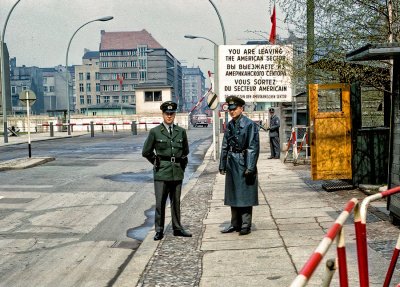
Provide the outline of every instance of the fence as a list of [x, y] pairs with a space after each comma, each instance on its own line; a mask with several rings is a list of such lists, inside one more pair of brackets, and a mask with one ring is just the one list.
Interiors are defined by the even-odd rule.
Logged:
[[[309, 158], [308, 156], [310, 147], [308, 143], [308, 127], [304, 126], [297, 126], [292, 128], [291, 134], [286, 148], [286, 154], [285, 152], [284, 162], [289, 161], [290, 154], [294, 164], [300, 163], [302, 161], [304, 163], [308, 162]], [[298, 143], [298, 139], [301, 139], [300, 143]]]
[[[400, 191], [400, 186], [383, 192], [366, 197], [360, 205], [355, 198], [351, 199], [346, 207], [337, 219], [324, 238], [320, 243], [314, 253], [306, 263], [290, 286], [295, 287], [305, 286], [322, 259], [328, 250], [335, 238], [337, 239], [337, 259], [335, 262], [339, 271], [340, 287], [348, 286], [348, 280], [346, 256], [343, 228], [344, 223], [352, 211], [354, 212], [354, 223], [356, 236], [357, 254], [359, 277], [360, 286], [365, 287], [369, 287], [368, 259], [367, 248], [367, 237], [366, 222], [368, 205], [373, 201], [379, 199], [392, 195]], [[389, 286], [399, 254], [400, 244], [400, 236], [399, 236], [383, 285], [385, 287]], [[329, 286], [330, 279], [324, 281], [325, 286]], [[335, 268], [331, 268], [334, 273]]]

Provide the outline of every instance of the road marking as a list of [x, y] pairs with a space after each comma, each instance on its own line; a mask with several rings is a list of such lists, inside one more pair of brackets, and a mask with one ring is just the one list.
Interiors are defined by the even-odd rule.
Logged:
[[17, 189], [15, 188], [22, 189], [38, 189], [49, 188], [53, 188], [53, 185], [2, 185], [1, 184], [0, 189]]

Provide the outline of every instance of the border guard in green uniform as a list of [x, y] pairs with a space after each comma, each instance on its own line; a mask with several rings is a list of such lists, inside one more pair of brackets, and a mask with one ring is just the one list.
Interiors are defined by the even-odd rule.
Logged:
[[182, 227], [180, 217], [180, 202], [182, 183], [184, 176], [184, 171], [188, 163], [187, 156], [189, 153], [189, 147], [185, 129], [174, 124], [177, 106], [176, 102], [170, 101], [166, 101], [159, 107], [162, 111], [163, 121], [160, 125], [151, 129], [143, 147], [142, 154], [149, 162], [153, 164], [154, 184], [156, 201], [155, 224], [155, 229], [156, 233], [153, 240], [161, 240], [164, 235], [165, 209], [168, 194], [170, 198], [173, 233], [174, 236], [193, 237], [190, 233], [186, 232]]

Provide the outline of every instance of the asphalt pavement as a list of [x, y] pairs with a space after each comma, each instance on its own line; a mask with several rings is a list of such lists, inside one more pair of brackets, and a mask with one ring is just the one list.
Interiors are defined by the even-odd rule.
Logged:
[[[166, 235], [162, 241], [153, 241], [154, 227], [147, 235], [135, 253], [128, 256], [115, 277], [107, 286], [249, 286], [289, 286], [345, 206], [348, 199], [354, 196], [361, 199], [367, 196], [358, 190], [325, 193], [320, 187], [320, 183], [309, 181], [309, 166], [293, 168], [293, 164], [274, 159], [269, 160], [269, 145], [265, 133], [261, 133], [262, 148], [258, 163], [259, 177], [259, 206], [254, 207], [252, 232], [244, 237], [235, 232], [226, 235], [219, 232], [230, 224], [230, 208], [223, 205], [225, 177], [218, 173], [218, 163], [212, 159], [212, 146], [208, 151], [203, 161], [190, 181], [184, 187], [182, 197], [182, 222], [186, 230], [194, 234], [192, 238], [173, 237], [170, 225], [166, 228]], [[370, 286], [382, 286], [389, 265], [391, 253], [399, 234], [398, 228], [390, 224], [385, 216], [379, 218], [369, 213], [369, 220], [367, 225]], [[358, 285], [357, 260], [353, 219], [349, 219], [344, 226], [350, 285]], [[307, 286], [321, 286], [325, 260], [336, 257], [335, 242], [326, 255]], [[400, 282], [400, 272], [396, 268], [391, 286]], [[374, 202], [374, 208], [384, 211], [385, 201]], [[339, 286], [337, 271], [333, 277], [332, 286]], [[87, 281], [78, 286], [97, 286], [94, 281]], [[103, 262], [108, 266], [113, 262]], [[167, 216], [166, 223], [171, 220]]]

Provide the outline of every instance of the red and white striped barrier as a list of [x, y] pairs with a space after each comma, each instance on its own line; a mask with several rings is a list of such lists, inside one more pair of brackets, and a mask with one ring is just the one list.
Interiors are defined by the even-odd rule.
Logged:
[[367, 197], [363, 201], [359, 209], [355, 209], [355, 225], [356, 237], [357, 249], [359, 272], [360, 286], [367, 287], [369, 286], [368, 263], [367, 246], [366, 225], [367, 209], [370, 202], [392, 195], [400, 191], [400, 187], [396, 187]]
[[[354, 210], [354, 221], [356, 237], [357, 253], [360, 286], [365, 287], [369, 287], [368, 261], [366, 223], [367, 209], [371, 202], [394, 194], [400, 192], [400, 186], [392, 189], [369, 196], [364, 199], [360, 205], [355, 197], [349, 202], [344, 210], [337, 219], [317, 248], [314, 253], [306, 263], [290, 286], [292, 287], [305, 286], [325, 254], [331, 245], [334, 238], [337, 237], [337, 251], [339, 272], [340, 286], [348, 286], [347, 266], [344, 236], [342, 227], [352, 210]], [[400, 235], [399, 237], [385, 278], [384, 287], [388, 287], [390, 283], [400, 252]]]
[[[346, 207], [337, 219], [316, 249], [314, 253], [306, 263], [298, 275], [295, 279], [290, 286], [295, 287], [305, 286], [325, 254], [327, 252], [333, 241], [338, 234], [343, 232], [341, 230], [345, 221], [346, 221], [354, 207], [357, 205], [358, 201], [355, 197], [348, 202]], [[339, 262], [345, 261], [345, 251], [344, 247], [340, 247], [340, 253], [339, 250], [339, 245], [338, 247], [339, 271], [341, 267]], [[347, 281], [347, 271], [345, 277]], [[343, 244], [344, 246], [344, 240], [342, 236]]]

